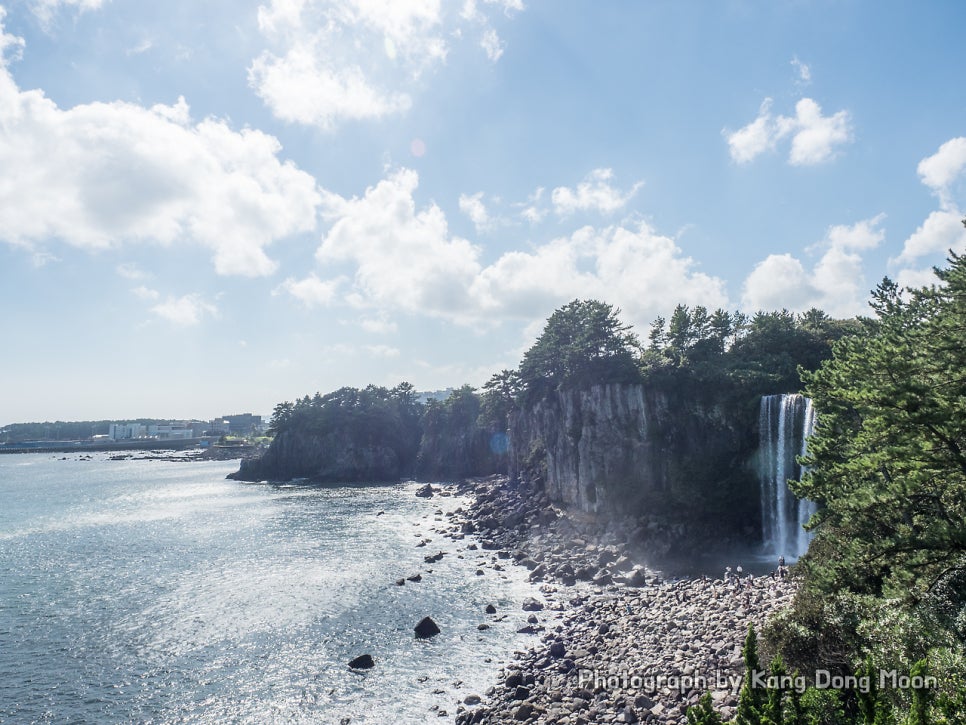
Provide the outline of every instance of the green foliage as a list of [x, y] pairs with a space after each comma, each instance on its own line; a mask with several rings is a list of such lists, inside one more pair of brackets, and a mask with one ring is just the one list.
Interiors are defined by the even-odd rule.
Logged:
[[520, 375], [514, 370], [505, 369], [493, 375], [483, 386], [482, 402], [479, 422], [482, 427], [491, 432], [505, 432], [509, 427], [509, 416], [516, 407], [516, 400], [521, 391]]
[[492, 430], [482, 425], [484, 401], [468, 384], [454, 391], [445, 401], [429, 401], [422, 419], [422, 438], [420, 443], [417, 469], [420, 475], [434, 477], [457, 477], [488, 474], [505, 470], [504, 450], [493, 444], [497, 437], [505, 435], [505, 428]]
[[689, 707], [686, 714], [688, 725], [722, 725], [722, 718], [713, 708], [712, 699], [710, 693], [705, 693], [696, 705]]
[[735, 721], [736, 725], [764, 725], [762, 710], [765, 703], [765, 696], [761, 688], [754, 687], [754, 676], [761, 671], [757, 648], [757, 635], [753, 624], [749, 624], [748, 630], [742, 652], [745, 668], [745, 673], [739, 698]]
[[[912, 692], [912, 701], [906, 725], [929, 725], [932, 721], [929, 714], [929, 707], [932, 691], [928, 686], [925, 687], [913, 687]], [[912, 678], [925, 678], [929, 673], [928, 662], [924, 659], [916, 662], [909, 673]]]
[[620, 322], [618, 309], [597, 300], [575, 300], [553, 312], [548, 320], [540, 337], [524, 355], [519, 371], [520, 384], [530, 400], [536, 400], [561, 386], [580, 388], [608, 382], [635, 382], [640, 380], [635, 358], [639, 347], [637, 337], [630, 332], [630, 326]]
[[277, 440], [287, 432], [297, 432], [314, 436], [322, 441], [328, 441], [335, 450], [329, 451], [332, 458], [346, 451], [378, 450], [394, 459], [393, 467], [399, 473], [413, 470], [419, 445], [422, 407], [416, 400], [414, 387], [407, 383], [402, 383], [392, 389], [371, 385], [363, 389], [345, 387], [324, 395], [305, 396], [294, 403], [286, 402], [276, 405], [268, 430]]
[[[936, 271], [942, 285], [912, 290], [904, 297], [896, 285], [887, 279], [875, 290], [872, 306], [878, 318], [864, 322], [862, 333], [841, 339], [834, 346], [834, 357], [813, 373], [805, 373], [806, 391], [820, 412], [817, 433], [809, 442], [808, 473], [795, 488], [797, 494], [817, 501], [821, 509], [815, 524], [819, 546], [805, 560], [807, 584], [821, 591], [849, 590], [919, 599], [947, 574], [966, 568], [966, 259], [953, 255], [950, 268]], [[838, 553], [835, 557], [819, 555], [825, 551]]]

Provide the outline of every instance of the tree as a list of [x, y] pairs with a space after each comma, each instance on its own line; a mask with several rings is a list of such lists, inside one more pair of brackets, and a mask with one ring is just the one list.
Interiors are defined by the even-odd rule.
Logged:
[[594, 300], [575, 300], [553, 312], [548, 320], [540, 337], [524, 355], [519, 372], [521, 384], [529, 394], [538, 397], [561, 386], [582, 387], [600, 383], [637, 381], [639, 377], [635, 356], [640, 347], [637, 338], [619, 318], [619, 310], [605, 303]]
[[721, 717], [713, 708], [712, 699], [710, 693], [705, 693], [696, 705], [689, 707], [686, 714], [688, 725], [721, 725], [722, 721]]
[[814, 373], [805, 373], [806, 390], [819, 412], [817, 432], [809, 441], [808, 474], [794, 487], [796, 494], [817, 501], [821, 509], [815, 523], [817, 551], [836, 551], [836, 557], [805, 557], [806, 582], [821, 591], [849, 590], [916, 600], [950, 574], [966, 568], [966, 259], [952, 254], [949, 268], [935, 271], [941, 284], [902, 293], [894, 282], [885, 278], [872, 295], [876, 318], [865, 321], [861, 334], [844, 337], [833, 346], [833, 357]]
[[754, 625], [750, 623], [742, 651], [745, 667], [744, 680], [739, 695], [739, 700], [736, 715], [734, 721], [736, 725], [762, 725], [762, 710], [765, 700], [762, 690], [753, 686], [756, 673], [760, 674], [761, 670], [757, 647], [757, 636]]

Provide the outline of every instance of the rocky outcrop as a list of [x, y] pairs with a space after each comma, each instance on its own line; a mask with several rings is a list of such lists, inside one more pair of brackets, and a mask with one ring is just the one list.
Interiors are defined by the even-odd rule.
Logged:
[[757, 482], [750, 461], [756, 448], [755, 418], [740, 411], [728, 410], [715, 400], [713, 391], [704, 395], [674, 391], [637, 384], [609, 384], [581, 390], [559, 390], [512, 416], [510, 436], [511, 477], [541, 478], [551, 500], [589, 512], [652, 513], [675, 514], [692, 521], [714, 514], [725, 517], [726, 529], [742, 523], [757, 525]]
[[265, 480], [289, 480], [297, 478], [308, 478], [320, 481], [348, 482], [397, 481], [402, 474], [401, 465], [397, 452], [389, 446], [376, 444], [361, 445], [344, 433], [336, 432], [325, 435], [319, 435], [307, 430], [287, 430], [278, 435], [261, 458], [241, 461], [240, 470], [228, 477], [238, 480], [254, 481]]

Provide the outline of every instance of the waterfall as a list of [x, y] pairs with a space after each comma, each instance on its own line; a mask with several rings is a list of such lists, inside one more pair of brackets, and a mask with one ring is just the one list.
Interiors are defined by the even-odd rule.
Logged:
[[811, 535], [802, 526], [816, 510], [813, 502], [795, 497], [787, 487], [788, 479], [799, 480], [804, 470], [796, 461], [796, 457], [807, 452], [807, 438], [814, 430], [815, 414], [811, 400], [797, 394], [762, 396], [759, 421], [760, 435], [759, 477], [761, 488], [762, 530], [765, 551], [775, 557], [798, 558], [807, 550]]

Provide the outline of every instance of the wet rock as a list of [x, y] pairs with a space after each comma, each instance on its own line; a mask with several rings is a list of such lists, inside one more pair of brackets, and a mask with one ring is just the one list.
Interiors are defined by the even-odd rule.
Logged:
[[430, 638], [442, 632], [432, 618], [426, 616], [414, 627], [415, 635], [416, 637], [422, 639]]
[[497, 611], [495, 606], [492, 604], [488, 604], [485, 608], [485, 610], [484, 610], [486, 614], [496, 614]]
[[415, 495], [418, 497], [427, 498], [431, 498], [436, 492], [432, 486], [432, 485], [428, 483], [416, 490]]
[[540, 611], [544, 609], [544, 605], [539, 601], [531, 597], [526, 599], [523, 603], [522, 608], [525, 611]]
[[566, 648], [563, 642], [559, 641], [554, 641], [550, 646], [549, 650], [550, 656], [554, 658], [559, 659], [564, 657], [566, 653]]
[[351, 660], [348, 664], [349, 667], [353, 669], [369, 669], [375, 667], [375, 662], [370, 654], [363, 654]]

